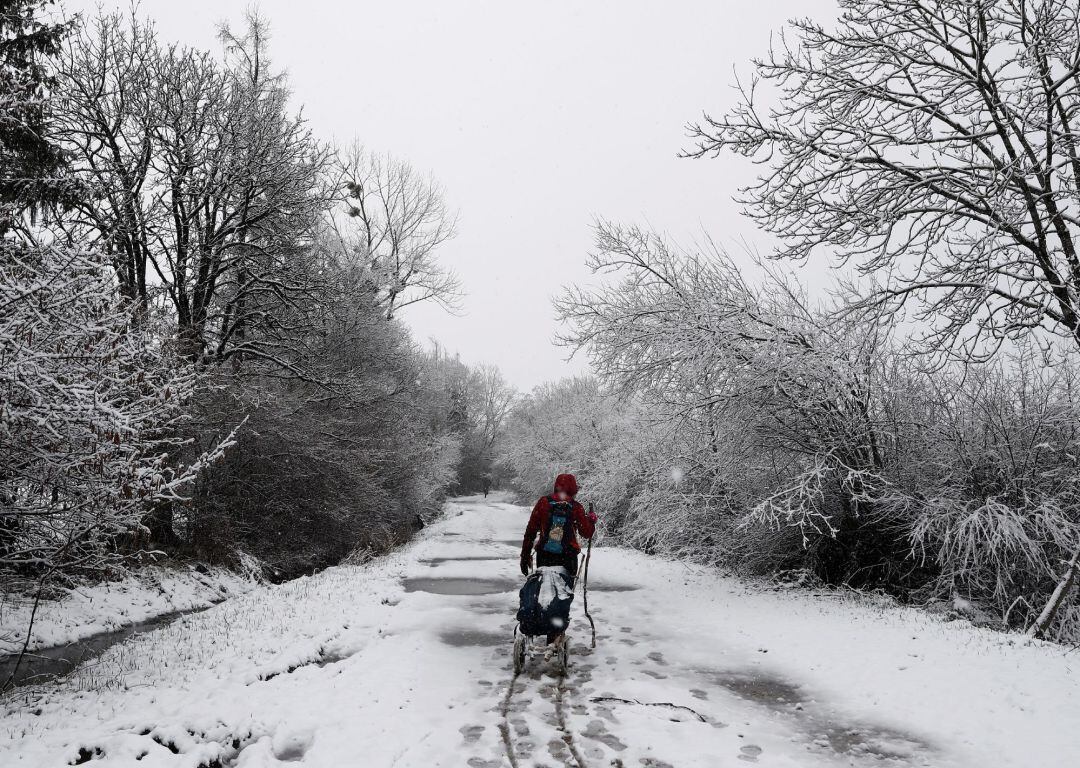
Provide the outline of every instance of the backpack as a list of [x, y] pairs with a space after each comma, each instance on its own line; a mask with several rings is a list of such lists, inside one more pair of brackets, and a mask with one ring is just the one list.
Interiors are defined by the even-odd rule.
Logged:
[[542, 551], [552, 554], [559, 555], [566, 553], [568, 549], [564, 542], [572, 520], [573, 506], [572, 502], [564, 501], [558, 501], [551, 495], [548, 499], [548, 521], [541, 547]]

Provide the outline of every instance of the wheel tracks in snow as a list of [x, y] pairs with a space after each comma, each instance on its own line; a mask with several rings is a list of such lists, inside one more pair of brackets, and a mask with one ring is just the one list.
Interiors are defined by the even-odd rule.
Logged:
[[[567, 722], [565, 713], [564, 700], [567, 691], [566, 684], [566, 669], [560, 672], [553, 699], [556, 718], [556, 726], [577, 768], [589, 768], [575, 744], [574, 735]], [[519, 763], [515, 752], [511, 725], [509, 717], [512, 700], [522, 673], [514, 672], [500, 707], [501, 722], [498, 727], [506, 756], [512, 768], [519, 768]], [[566, 768], [575, 768], [565, 761]]]
[[574, 741], [573, 734], [566, 722], [565, 711], [563, 704], [564, 697], [566, 690], [565, 686], [566, 674], [564, 669], [560, 674], [554, 700], [556, 715], [559, 729], [562, 733], [563, 739], [579, 768], [587, 768], [586, 764], [580, 754]]
[[501, 720], [498, 727], [507, 758], [513, 768], [519, 768], [518, 762], [514, 752], [509, 719], [509, 711], [510, 705], [520, 674], [519, 672], [514, 672], [500, 708]]

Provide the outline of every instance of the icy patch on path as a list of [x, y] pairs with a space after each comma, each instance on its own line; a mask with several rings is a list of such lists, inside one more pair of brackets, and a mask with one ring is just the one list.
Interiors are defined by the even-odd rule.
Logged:
[[406, 578], [403, 583], [406, 592], [424, 592], [440, 595], [487, 595], [511, 591], [517, 588], [516, 583], [508, 579], [463, 578], [444, 577], [423, 578]]

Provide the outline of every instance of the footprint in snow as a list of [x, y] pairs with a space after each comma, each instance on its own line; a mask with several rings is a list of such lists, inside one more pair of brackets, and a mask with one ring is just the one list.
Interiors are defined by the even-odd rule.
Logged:
[[748, 762], [757, 762], [757, 758], [763, 751], [761, 747], [754, 745], [746, 745], [740, 748], [740, 754], [737, 759]]
[[601, 720], [591, 720], [582, 732], [583, 736], [592, 740], [601, 742], [610, 748], [616, 751], [622, 751], [628, 747], [615, 736], [607, 731], [605, 723]]
[[701, 689], [692, 689], [688, 692], [695, 698], [701, 700], [707, 700], [708, 696], [707, 692]]
[[596, 715], [612, 723], [618, 723], [618, 720], [611, 709], [606, 707], [598, 706], [596, 709]]
[[668, 665], [662, 653], [655, 651], [648, 654], [647, 658], [662, 666]]
[[297, 762], [303, 759], [314, 739], [314, 732], [309, 729], [300, 729], [296, 730], [281, 730], [275, 733], [272, 739], [272, 752], [279, 761], [288, 762]]
[[566, 744], [561, 739], [553, 739], [548, 742], [548, 750], [551, 756], [557, 760], [564, 761], [570, 754]]
[[645, 670], [645, 674], [646, 674], [656, 679], [660, 680], [667, 679], [667, 675], [657, 672], [653, 670]]
[[473, 725], [471, 726], [464, 726], [458, 730], [462, 735], [465, 742], [468, 743], [473, 743], [478, 741], [486, 726], [478, 725]]
[[511, 701], [507, 708], [507, 712], [519, 713], [525, 711], [531, 705], [532, 701], [531, 699], [518, 699]]
[[590, 746], [585, 749], [585, 756], [594, 760], [601, 760], [604, 758], [605, 754], [603, 749], [597, 746]]

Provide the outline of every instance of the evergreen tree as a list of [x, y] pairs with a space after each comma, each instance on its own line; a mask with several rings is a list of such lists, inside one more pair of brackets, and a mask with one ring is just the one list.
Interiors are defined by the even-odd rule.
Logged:
[[44, 130], [47, 118], [46, 107], [51, 80], [48, 59], [58, 53], [60, 44], [71, 25], [43, 20], [46, 6], [52, 5], [54, 0], [0, 0], [0, 235], [10, 230], [17, 215], [42, 203], [59, 201], [63, 196], [63, 186], [57, 178], [62, 159], [59, 149], [50, 142]]

